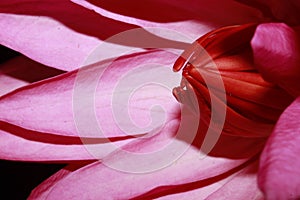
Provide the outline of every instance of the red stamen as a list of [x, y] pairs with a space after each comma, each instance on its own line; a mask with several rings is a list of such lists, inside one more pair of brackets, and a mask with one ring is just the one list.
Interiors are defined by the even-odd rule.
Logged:
[[[246, 24], [248, 25], [224, 27], [206, 34], [200, 38], [195, 42], [178, 58], [173, 67], [174, 71], [178, 71], [183, 68], [182, 74], [183, 80], [178, 88], [175, 88], [173, 92], [178, 101], [189, 106], [192, 109], [199, 108], [201, 113], [200, 120], [207, 125], [210, 123], [210, 110], [211, 102], [217, 102], [219, 105], [227, 108], [226, 118], [223, 132], [226, 134], [245, 137], [266, 137], [271, 132], [276, 121], [284, 109], [292, 102], [293, 98], [283, 90], [277, 86], [264, 80], [255, 67], [253, 62], [250, 42], [256, 28], [256, 24]], [[224, 83], [227, 100], [223, 99], [224, 91], [220, 90], [218, 83], [217, 83], [221, 76], [223, 83]]]

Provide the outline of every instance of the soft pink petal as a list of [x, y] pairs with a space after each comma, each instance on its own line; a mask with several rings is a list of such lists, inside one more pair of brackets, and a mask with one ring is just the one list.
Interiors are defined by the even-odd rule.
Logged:
[[287, 109], [282, 115], [268, 141], [261, 157], [259, 175], [259, 184], [267, 199], [300, 199], [300, 161], [299, 157], [300, 147], [300, 127], [299, 123], [300, 113], [300, 98], [298, 97]]
[[[259, 12], [231, 1], [226, 2], [220, 7], [218, 2], [203, 1], [203, 2], [192, 1], [183, 3], [179, 1], [173, 3], [161, 1], [151, 2], [149, 6], [140, 5], [138, 9], [130, 7], [131, 3], [120, 6], [117, 1], [115, 4], [110, 1], [102, 2], [103, 8], [97, 7], [85, 1], [73, 1], [88, 8], [93, 9], [102, 15], [97, 15], [94, 11], [86, 9], [67, 0], [47, 0], [42, 2], [38, 1], [15, 0], [11, 1], [6, 0], [1, 2], [1, 16], [0, 27], [2, 31], [0, 35], [2, 44], [22, 53], [35, 60], [47, 65], [68, 71], [78, 68], [93, 48], [97, 46], [99, 42], [105, 40], [109, 37], [124, 31], [139, 27], [150, 27], [167, 28], [190, 37], [194, 40], [213, 28], [231, 24], [244, 23], [263, 20]], [[150, 19], [136, 19], [135, 13], [144, 13], [144, 16], [148, 16], [149, 11], [157, 13], [149, 16], [157, 16], [157, 19], [163, 20], [164, 23], [148, 20]], [[117, 10], [122, 13], [113, 13], [105, 11], [105, 9], [115, 9], [116, 7], [125, 9]], [[145, 31], [143, 35], [137, 37], [153, 37]], [[130, 17], [124, 16], [123, 10], [134, 16]], [[152, 10], [148, 10], [151, 6]], [[146, 38], [145, 41], [150, 40]]]
[[[79, 68], [94, 48], [111, 37], [128, 30], [139, 28], [139, 26], [134, 25], [108, 18], [100, 15], [91, 10], [86, 9], [67, 0], [47, 0], [42, 2], [38, 1], [14, 0], [12, 1], [4, 1], [0, 3], [0, 18], [1, 38], [0, 43], [21, 53], [43, 64], [64, 70], [69, 71]], [[110, 44], [114, 48], [124, 45], [135, 46], [143, 48], [152, 46], [174, 47], [173, 37], [169, 40], [156, 36], [146, 30], [140, 29], [138, 34], [132, 34], [130, 38], [110, 40], [106, 45]], [[101, 54], [103, 61], [106, 57], [105, 49]], [[113, 51], [111, 48], [110, 55]]]
[[254, 52], [254, 59], [257, 66], [260, 71], [266, 79], [270, 81], [278, 84], [285, 89], [294, 96], [298, 96], [300, 93], [300, 86], [299, 82], [300, 76], [300, 32], [284, 24], [278, 23], [270, 23], [268, 24], [262, 24], [258, 26], [254, 36], [251, 42], [252, 47]]
[[[71, 174], [56, 185], [51, 191], [48, 197], [51, 198], [55, 198], [59, 196], [68, 199], [96, 199], [100, 198], [111, 199], [129, 199], [147, 192], [157, 187], [161, 187], [170, 185], [187, 183], [196, 180], [200, 180], [211, 177], [217, 174], [208, 173], [214, 169], [216, 173], [222, 173], [230, 168], [234, 168], [238, 163], [230, 165], [230, 164], [220, 160], [215, 162], [211, 160], [195, 166], [199, 167], [188, 170], [190, 167], [187, 162], [183, 167], [182, 163], [171, 169], [169, 168], [166, 170], [155, 173], [138, 175], [136, 174], [127, 174], [114, 171], [108, 168], [100, 167], [102, 165], [93, 165], [85, 167]], [[216, 169], [216, 165], [222, 166], [222, 170]], [[191, 163], [190, 164], [195, 165], [195, 163]]]
[[30, 199], [34, 200], [37, 199], [47, 199], [47, 197], [53, 186], [62, 179], [64, 178], [71, 173], [76, 170], [88, 163], [84, 163], [84, 162], [80, 164], [71, 164], [60, 170], [56, 173], [47, 179], [41, 184], [31, 192], [29, 200]]
[[136, 28], [136, 26], [120, 22], [103, 17], [89, 10], [83, 8], [67, 0], [25, 1], [27, 0], [5, 0], [0, 3], [1, 8], [0, 23], [1, 32], [0, 35], [0, 43], [22, 53], [35, 60], [46, 65], [69, 71], [73, 69], [78, 69], [88, 54], [99, 44], [100, 40], [104, 40], [113, 35], [129, 29]]
[[142, 2], [138, 0], [131, 0], [125, 2], [121, 0], [114, 1], [104, 0], [71, 0], [74, 2], [85, 7], [93, 10], [102, 15], [112, 19], [125, 22], [143, 27], [153, 27], [166, 28], [177, 31], [187, 35], [195, 40], [200, 36], [214, 28], [228, 25], [239, 24], [262, 21], [263, 19], [261, 13], [255, 9], [244, 6], [230, 0], [226, 0], [221, 2], [216, 0], [211, 1], [205, 0], [190, 0], [184, 1], [176, 0], [172, 1], [164, 0], [146, 0]]
[[[49, 79], [26, 86], [4, 96], [0, 100], [0, 119], [6, 122], [32, 130], [36, 131], [68, 136], [97, 137], [97, 138], [116, 137], [139, 134], [143, 134], [151, 130], [143, 128], [151, 124], [152, 114], [155, 114], [152, 128], [156, 128], [172, 118], [177, 118], [180, 112], [179, 105], [171, 93], [172, 87], [178, 84], [180, 77], [175, 74], [171, 71], [171, 66], [177, 56], [167, 52], [157, 51], [124, 57], [113, 62], [109, 66], [105, 72], [105, 65], [110, 64], [106, 62], [101, 62], [80, 70], [71, 72]], [[169, 81], [174, 84], [168, 86], [171, 88], [166, 88]], [[99, 134], [99, 126], [102, 130], [103, 134]], [[155, 105], [159, 105], [162, 108], [156, 109]], [[163, 73], [162, 69], [166, 69], [168, 71]], [[159, 64], [163, 66], [162, 68], [156, 66]], [[152, 80], [146, 80], [149, 78], [156, 78]], [[147, 75], [152, 72], [152, 77]], [[131, 75], [126, 79], [126, 74]], [[144, 84], [150, 85], [144, 87]], [[175, 83], [173, 78], [175, 76]]]
[[[124, 151], [118, 151], [109, 155], [104, 162], [110, 166], [128, 167], [133, 166], [137, 171], [142, 172], [139, 168], [152, 168], [153, 171], [146, 173], [131, 173], [119, 171], [108, 167], [100, 163], [95, 163], [84, 167], [70, 174], [55, 185], [47, 197], [51, 199], [59, 197], [65, 199], [97, 199], [101, 198], [110, 199], [130, 199], [144, 194], [162, 186], [163, 191], [165, 186], [178, 185], [206, 179], [222, 174], [244, 163], [248, 159], [242, 159], [234, 160], [222, 158], [207, 157], [201, 158], [201, 153], [192, 146], [177, 160], [172, 162], [164, 168], [157, 169], [156, 165], [165, 159], [169, 159], [175, 152], [157, 152], [159, 153], [155, 160], [131, 160], [132, 158], [124, 156]], [[171, 142], [180, 144], [182, 142], [176, 139], [172, 139], [172, 133], [178, 125], [176, 121], [169, 123], [160, 133], [151, 138], [144, 140], [133, 142], [129, 144], [123, 149], [132, 152], [144, 152], [146, 149], [149, 154], [154, 150], [159, 150], [162, 144], [167, 145]], [[140, 156], [148, 156], [146, 154]]]
[[[82, 160], [92, 160], [99, 159], [104, 157], [116, 149], [111, 147], [113, 146], [105, 141], [93, 139], [89, 139], [90, 144], [83, 144], [80, 138], [73, 137], [65, 137], [31, 131], [7, 124], [3, 123], [0, 123], [1, 128], [0, 133], [0, 159], [10, 160], [25, 161], [41, 161], [46, 162], [50, 161], [61, 162], [66, 162]], [[134, 139], [123, 139], [125, 140], [114, 141], [114, 145], [119, 145], [121, 146], [133, 140]], [[94, 149], [97, 153], [97, 157], [95, 157], [95, 154], [91, 154], [87, 149]]]
[[1, 96], [18, 88], [26, 85], [29, 83], [38, 81], [47, 78], [48, 78], [59, 74], [63, 72], [61, 71], [50, 68], [47, 67], [43, 65], [33, 61], [23, 56], [19, 56], [17, 57], [12, 59], [0, 65], [0, 96]]
[[[10, 65], [6, 63], [0, 66], [0, 96], [1, 96], [20, 87], [24, 86], [28, 84], [25, 80], [20, 80], [11, 76], [8, 75], [3, 72], [5, 69], [7, 65]], [[12, 68], [16, 68], [19, 66], [17, 65], [13, 65], [9, 67]]]
[[207, 199], [208, 200], [214, 200], [216, 199], [221, 200], [234, 199], [238, 200], [241, 199], [262, 200], [264, 199], [262, 194], [257, 185], [257, 168], [258, 162], [253, 163], [242, 170], [230, 180], [216, 191], [211, 194]]
[[[176, 199], [181, 200], [189, 200], [204, 199], [208, 197], [211, 194], [220, 188], [233, 177], [230, 176], [219, 181], [216, 181], [212, 183], [210, 183], [206, 185], [196, 189], [185, 191], [184, 192], [178, 191], [178, 193], [172, 194], [168, 194], [154, 199], [161, 200], [172, 200]], [[180, 187], [181, 189], [181, 186], [177, 186]]]
[[162, 200], [171, 200], [178, 199], [182, 200], [201, 199], [237, 199], [235, 200], [244, 199], [254, 199], [252, 200], [264, 199], [261, 193], [256, 186], [256, 171], [255, 164], [248, 163], [249, 165], [242, 169], [232, 174], [230, 174], [216, 182], [210, 183], [199, 188], [188, 191], [165, 196], [157, 199]]

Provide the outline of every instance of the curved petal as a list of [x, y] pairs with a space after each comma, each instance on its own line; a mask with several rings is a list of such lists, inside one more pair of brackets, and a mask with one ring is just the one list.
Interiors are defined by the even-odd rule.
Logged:
[[[192, 37], [192, 41], [212, 28], [225, 25], [239, 23], [245, 23], [255, 21], [261, 21], [261, 16], [257, 11], [237, 4], [231, 1], [225, 2], [222, 8], [214, 5], [220, 2], [208, 4], [212, 9], [207, 9], [208, 2], [204, 1], [201, 3], [195, 1], [187, 2], [182, 10], [182, 3], [177, 2], [173, 5], [162, 1], [154, 2], [150, 2], [150, 7], [163, 11], [163, 16], [157, 17], [169, 23], [160, 23], [137, 19], [133, 18], [129, 19], [120, 14], [109, 14], [103, 9], [92, 5], [84, 1], [73, 1], [87, 7], [93, 9], [102, 15], [99, 15], [92, 11], [79, 6], [67, 0], [62, 0], [32, 1], [20, 0], [8, 1], [6, 0], [1, 2], [1, 16], [0, 27], [2, 31], [0, 35], [2, 44], [22, 53], [35, 60], [44, 64], [64, 70], [68, 71], [77, 69], [87, 56], [99, 43], [114, 35], [140, 26], [145, 27], [150, 27], [167, 28], [186, 35]], [[139, 9], [141, 13], [149, 13], [149, 6], [141, 6], [137, 9], [124, 6], [124, 10], [135, 14]], [[118, 6], [107, 0], [108, 3], [102, 2], [103, 6], [114, 8], [113, 6]], [[145, 31], [141, 38], [146, 37], [160, 39]], [[183, 16], [184, 19], [177, 19], [176, 22], [168, 16]], [[216, 17], [214, 13], [219, 13], [220, 16]], [[230, 9], [231, 15], [227, 14]], [[190, 17], [185, 20], [186, 16]], [[152, 9], [156, 14], [158, 13]]]
[[1, 31], [0, 36], [2, 44], [15, 50], [43, 64], [67, 71], [79, 68], [81, 64], [89, 53], [99, 44], [100, 40], [104, 40], [113, 35], [129, 29], [136, 28], [136, 26], [120, 22], [103, 17], [93, 12], [83, 8], [67, 0], [28, 1], [20, 0], [11, 1], [5, 0], [0, 3], [1, 7], [0, 24]]
[[216, 0], [211, 1], [203, 0], [190, 0], [184, 1], [176, 0], [172, 1], [162, 0], [157, 0], [151, 1], [147, 0], [142, 2], [137, 0], [131, 0], [126, 2], [119, 0], [115, 1], [101, 0], [72, 0], [73, 2], [93, 10], [102, 15], [112, 19], [125, 22], [143, 27], [153, 27], [166, 28], [180, 32], [192, 38], [192, 42], [200, 36], [214, 28], [228, 25], [248, 23], [251, 22], [258, 22], [263, 20], [261, 13], [255, 9], [244, 6], [232, 1], [224, 1], [220, 2]]
[[[4, 96], [0, 98], [0, 120], [28, 129], [40, 132], [50, 133], [67, 136], [73, 136], [105, 138], [126, 136], [146, 133], [148, 129], [139, 128], [151, 124], [152, 114], [158, 114], [155, 115], [152, 128], [157, 128], [165, 122], [173, 118], [177, 118], [179, 114], [179, 105], [171, 93], [172, 87], [179, 82], [180, 77], [171, 71], [172, 62], [176, 59], [176, 55], [168, 52], [157, 51], [147, 53], [137, 54], [121, 58], [114, 61], [97, 63], [77, 71], [66, 73], [62, 75], [26, 86]], [[99, 122], [103, 133], [105, 131], [105, 136], [98, 133]], [[155, 105], [160, 105], [162, 108], [156, 109]], [[137, 127], [136, 129], [131, 131], [132, 127]], [[149, 73], [153, 75], [146, 78]], [[156, 79], [148, 80], [149, 77]]]
[[[180, 158], [167, 167], [147, 173], [131, 173], [119, 171], [106, 166], [105, 164], [95, 163], [88, 165], [70, 174], [55, 185], [52, 189], [48, 196], [49, 199], [58, 197], [68, 199], [72, 198], [75, 199], [128, 199], [136, 197], [146, 193], [156, 188], [173, 185], [178, 185], [206, 179], [216, 176], [245, 163], [246, 159], [233, 160], [221, 158], [207, 157], [200, 159], [201, 154], [197, 149], [190, 147]], [[169, 144], [170, 140], [176, 143], [170, 137], [168, 132], [178, 126], [171, 121], [163, 132], [146, 141], [133, 142], [127, 146], [126, 150], [140, 151], [146, 149], [151, 150], [156, 149], [162, 144]], [[128, 157], [124, 157], [124, 152], [119, 151], [108, 156], [110, 164], [121, 164], [124, 166], [133, 164], [137, 167], [144, 165], [149, 165], [154, 167], [163, 157], [167, 158], [173, 154], [164, 154], [155, 160], [142, 163], [137, 162], [133, 163], [128, 163]]]
[[82, 163], [80, 164], [71, 164], [67, 166], [60, 170], [56, 173], [47, 179], [41, 184], [32, 191], [29, 199], [47, 199], [47, 197], [53, 186], [62, 179], [74, 171], [89, 163]]
[[162, 187], [167, 185], [182, 184], [213, 177], [237, 166], [243, 162], [237, 161], [213, 158], [206, 158], [203, 162], [199, 162], [198, 153], [196, 153], [195, 157], [191, 157], [187, 160], [178, 161], [173, 165], [163, 170], [147, 174], [130, 174], [113, 170], [100, 164], [95, 164], [89, 165], [78, 170], [56, 184], [52, 189], [48, 197], [50, 199], [59, 196], [66, 198], [80, 199], [89, 198], [94, 199], [103, 198], [103, 194], [105, 194], [104, 198], [109, 199], [130, 199], [148, 192], [157, 187]]
[[0, 96], [1, 96], [14, 90], [18, 88], [26, 85], [29, 83], [34, 82], [48, 78], [62, 73], [62, 71], [53, 69], [54, 68], [49, 68], [43, 65], [33, 61], [23, 56], [19, 56], [17, 57], [12, 59], [0, 65]]
[[[168, 199], [172, 200], [177, 199], [183, 200], [200, 199], [204, 199], [212, 194], [217, 191], [220, 193], [219, 189], [226, 187], [226, 188], [232, 184], [229, 183], [237, 181], [246, 180], [248, 184], [252, 180], [256, 180], [256, 174], [252, 173], [253, 163], [244, 169], [236, 172], [231, 175], [226, 175], [219, 180], [215, 176], [212, 184], [210, 181], [205, 182], [204, 180], [202, 184], [192, 183], [190, 184], [194, 186], [190, 188], [193, 188], [186, 191], [181, 189], [185, 186], [183, 185], [179, 185], [180, 189], [177, 188], [177, 193], [173, 194], [166, 194], [157, 198], [154, 199], [164, 200], [168, 200]], [[81, 164], [75, 165], [73, 164], [68, 166], [56, 173], [45, 181], [32, 191], [29, 199], [45, 199], [55, 185], [57, 183], [69, 175], [76, 170], [84, 166], [86, 164]], [[237, 186], [233, 189], [241, 189], [244, 191], [239, 191], [239, 194], [245, 194], [244, 187]], [[255, 189], [257, 187], [250, 187]], [[250, 195], [255, 195], [254, 193]]]
[[[1, 64], [0, 69], [0, 86], [1, 84], [0, 91], [0, 96], [1, 96], [20, 87], [24, 86], [28, 84], [26, 81], [22, 80], [20, 80], [11, 76], [10, 76], [5, 73], [6, 69], [9, 64], [5, 63], [6, 64]], [[14, 69], [18, 68], [18, 65], [12, 65], [14, 66], [9, 66], [9, 68]]]
[[300, 87], [299, 83], [300, 75], [300, 69], [299, 65], [300, 59], [300, 32], [284, 24], [278, 23], [271, 23], [267, 24], [262, 24], [258, 26], [254, 36], [251, 42], [252, 47], [254, 52], [254, 59], [257, 66], [260, 71], [266, 79], [270, 81], [278, 84], [285, 89], [294, 96], [298, 96], [300, 93]]
[[256, 173], [249, 174], [245, 171], [250, 168], [248, 166], [246, 169], [238, 172], [228, 177], [210, 185], [186, 192], [180, 193], [175, 194], [161, 197], [156, 199], [161, 200], [171, 200], [178, 199], [182, 200], [201, 199], [211, 199], [215, 200], [216, 199], [220, 200], [225, 199], [245, 199], [262, 200], [264, 199], [262, 194], [256, 186]]
[[208, 200], [221, 199], [219, 200], [234, 199], [242, 199], [263, 200], [264, 198], [262, 193], [259, 189], [257, 185], [257, 168], [258, 162], [255, 162], [248, 166], [244, 169], [242, 170], [230, 180], [221, 187], [216, 191], [211, 194], [207, 199]]
[[178, 192], [174, 194], [167, 194], [154, 199], [161, 200], [175, 200], [173, 199], [188, 200], [205, 199], [211, 194], [220, 188], [233, 177], [231, 176], [228, 177], [223, 179], [219, 181], [214, 181], [213, 183], [209, 183], [209, 185], [201, 186], [199, 188], [193, 189], [186, 191], [181, 191], [182, 186], [177, 186], [177, 188], [179, 187]]
[[300, 195], [300, 181], [299, 177], [300, 173], [300, 161], [299, 157], [300, 147], [299, 145], [300, 141], [300, 127], [299, 123], [300, 111], [300, 96], [286, 110], [282, 115], [279, 120], [265, 147], [265, 148], [261, 157], [259, 175], [259, 185], [266, 197], [266, 199], [299, 199]]
[[[3, 123], [0, 123], [1, 127], [0, 134], [0, 159], [9, 160], [24, 161], [61, 162], [69, 162], [87, 160], [95, 160], [104, 157], [110, 153], [115, 150], [111, 145], [105, 141], [94, 139], [89, 139], [89, 144], [83, 144], [80, 138], [73, 137], [64, 137], [48, 134], [31, 131], [7, 124]], [[113, 144], [121, 146], [133, 140], [134, 139], [128, 139], [124, 138], [126, 139], [115, 141], [110, 141], [115, 143]], [[91, 154], [87, 149], [94, 149], [94, 151], [97, 151], [97, 157]]]

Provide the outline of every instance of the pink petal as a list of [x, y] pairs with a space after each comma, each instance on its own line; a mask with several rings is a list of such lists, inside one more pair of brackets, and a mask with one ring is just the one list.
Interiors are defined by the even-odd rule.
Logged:
[[278, 84], [285, 89], [294, 96], [298, 96], [300, 93], [300, 87], [299, 83], [300, 75], [300, 69], [299, 65], [300, 59], [300, 32], [284, 24], [276, 23], [271, 23], [269, 24], [263, 24], [259, 25], [251, 42], [252, 47], [254, 52], [254, 59], [256, 63], [258, 68], [265, 78], [270, 81]]
[[59, 74], [63, 72], [50, 68], [47, 67], [31, 60], [23, 56], [19, 56], [17, 57], [12, 59], [0, 65], [0, 96], [1, 96], [18, 88], [26, 85], [31, 82], [35, 82], [40, 80], [54, 76]]
[[258, 162], [254, 162], [238, 173], [230, 180], [216, 191], [211, 194], [207, 199], [208, 200], [212, 200], [216, 199], [220, 200], [235, 199], [247, 199], [260, 200], [264, 199], [262, 194], [257, 185], [257, 168]]
[[120, 22], [103, 17], [93, 12], [83, 8], [67, 0], [49, 0], [43, 1], [5, 0], [0, 2], [1, 8], [1, 17], [0, 26], [1, 30], [0, 37], [0, 43], [22, 53], [35, 60], [46, 65], [69, 71], [73, 69], [78, 69], [88, 54], [99, 44], [99, 40], [104, 40], [111, 36], [123, 31], [136, 28], [136, 26]]
[[223, 176], [221, 180], [203, 186], [196, 189], [185, 192], [178, 193], [158, 198], [160, 200], [169, 200], [178, 199], [182, 200], [201, 199], [254, 199], [258, 200], [259, 199], [264, 199], [261, 193], [256, 186], [256, 180], [257, 162], [254, 164], [249, 162], [248, 165], [240, 170], [232, 174], [228, 173], [224, 178]]
[[300, 181], [299, 177], [300, 173], [300, 161], [299, 157], [300, 147], [299, 145], [300, 141], [300, 127], [299, 123], [300, 111], [300, 98], [298, 97], [286, 110], [282, 115], [268, 141], [261, 157], [259, 175], [259, 184], [267, 199], [300, 199]]
[[12, 64], [5, 63], [0, 65], [0, 86], [1, 84], [0, 91], [0, 96], [1, 96], [22, 86], [28, 85], [26, 84], [28, 83], [24, 80], [20, 80], [11, 76], [8, 75], [4, 72], [9, 68], [13, 70], [14, 69], [18, 70], [18, 66], [20, 65]]
[[[157, 52], [132, 55], [117, 60], [111, 63], [107, 62], [102, 62], [90, 66], [79, 71], [74, 71], [49, 79], [26, 86], [4, 96], [0, 100], [0, 119], [6, 122], [28, 129], [40, 132], [50, 133], [67, 136], [95, 137], [99, 138], [114, 137], [143, 134], [151, 130], [151, 125], [149, 129], [142, 128], [150, 124], [152, 119], [151, 114], [155, 114], [152, 128], [156, 128], [173, 118], [177, 118], [179, 114], [179, 105], [171, 94], [172, 86], [178, 84], [180, 77], [171, 71], [171, 66], [177, 56], [171, 53], [155, 51]], [[99, 126], [105, 134], [99, 135]], [[160, 104], [161, 108], [157, 110], [156, 107], [150, 107]], [[163, 66], [162, 68], [152, 65], [156, 63]], [[107, 64], [110, 64], [106, 71], [104, 71]], [[146, 78], [150, 72], [153, 76]], [[174, 84], [166, 88], [169, 83]], [[149, 84], [149, 86], [143, 86], [143, 84]]]
[[[164, 195], [158, 198], [156, 198], [154, 199], [161, 200], [172, 200], [176, 199], [181, 200], [201, 199], [205, 199], [211, 194], [220, 188], [233, 177], [230, 176], [221, 180], [210, 183], [201, 187], [195, 189], [182, 192], [180, 191], [174, 194], [170, 194]], [[177, 186], [181, 188], [183, 186]]]
[[[244, 163], [247, 159], [232, 160], [223, 158], [207, 157], [201, 159], [201, 153], [195, 148], [185, 144], [189, 148], [178, 160], [174, 161], [164, 168], [157, 169], [157, 164], [166, 159], [168, 160], [175, 152], [158, 152], [156, 160], [145, 160], [142, 158], [148, 154], [142, 154], [141, 160], [137, 159], [131, 160], [130, 156], [125, 158], [124, 151], [120, 151], [110, 154], [107, 159], [102, 161], [107, 164], [96, 163], [86, 166], [70, 174], [55, 185], [47, 197], [51, 199], [59, 197], [65, 199], [97, 199], [101, 198], [112, 199], [130, 199], [144, 194], [160, 187], [164, 190], [168, 186], [184, 184], [207, 179], [224, 173]], [[129, 144], [124, 148], [127, 152], [140, 152], [145, 150], [159, 150], [160, 144], [168, 145], [170, 142], [180, 144], [183, 142], [173, 138], [172, 133], [178, 125], [176, 121], [169, 123], [160, 133], [146, 140], [137, 141]], [[127, 167], [131, 164], [137, 171], [142, 172], [139, 168], [152, 168], [153, 171], [146, 173], [131, 173], [119, 171], [106, 166], [109, 162], [109, 166]], [[146, 162], [141, 162], [142, 159]]]
[[[106, 199], [129, 199], [149, 191], [157, 187], [162, 187], [166, 185], [180, 184], [182, 183], [189, 182], [189, 180], [183, 180], [188, 176], [191, 182], [196, 179], [205, 179], [215, 175], [211, 174], [204, 176], [198, 176], [200, 172], [206, 173], [210, 170], [206, 169], [199, 169], [205, 165], [207, 165], [216, 168], [215, 166], [211, 166], [212, 160], [210, 163], [206, 162], [201, 166], [197, 165], [199, 167], [196, 173], [191, 171], [185, 173], [185, 177], [179, 177], [183, 176], [182, 171], [188, 169], [188, 165], [182, 166], [177, 166], [177, 169], [169, 169], [159, 173], [146, 175], [136, 175], [119, 173], [107, 169], [103, 169], [94, 165], [85, 167], [71, 174], [56, 185], [51, 191], [48, 197], [53, 198], [60, 196], [63, 198], [84, 199], [90, 198], [91, 199], [98, 199], [104, 196]], [[220, 161], [214, 164], [223, 165], [228, 165], [228, 163]], [[223, 167], [225, 171], [228, 167]], [[222, 173], [222, 171], [217, 171], [217, 173]], [[229, 168], [235, 166], [231, 165]], [[72, 186], [73, 190], [70, 189]], [[82, 191], [80, 194], [79, 190]], [[162, 180], [167, 179], [169, 180]]]
[[[3, 123], [0, 123], [1, 127], [0, 134], [0, 159], [22, 161], [41, 161], [46, 162], [50, 161], [61, 162], [66, 162], [82, 160], [93, 160], [98, 159], [104, 157], [116, 149], [111, 148], [111, 144], [109, 144], [105, 141], [98, 140], [94, 140], [90, 139], [90, 144], [82, 144], [81, 138], [59, 136], [31, 131], [7, 124]], [[121, 146], [133, 140], [131, 139], [125, 140], [114, 141], [114, 145], [119, 145]], [[87, 149], [95, 149], [97, 152], [97, 157], [93, 156]]]
[[87, 164], [88, 163], [82, 163], [80, 164], [73, 164], [69, 165], [64, 168], [60, 170], [56, 173], [50, 177], [41, 184], [31, 192], [29, 200], [30, 199], [34, 199], [32, 200], [39, 199], [46, 199], [53, 186], [62, 179], [64, 178], [72, 172]]
[[[5, 0], [1, 2], [1, 18], [0, 27], [2, 31], [0, 34], [1, 38], [1, 44], [11, 48], [33, 59], [46, 65], [69, 71], [78, 68], [90, 52], [102, 41], [121, 32], [135, 28], [139, 26], [146, 27], [150, 27], [167, 28], [185, 35], [190, 36], [192, 41], [213, 28], [230, 24], [245, 23], [255, 21], [261, 21], [261, 16], [256, 10], [245, 7], [231, 1], [226, 2], [220, 7], [218, 2], [209, 3], [205, 1], [201, 3], [194, 1], [183, 3], [178, 2], [170, 4], [162, 1], [149, 3], [151, 8], [155, 8], [155, 12], [158, 18], [168, 23], [153, 22], [133, 18], [140, 16], [128, 17], [124, 17], [122, 12], [127, 10], [132, 14], [136, 13], [137, 9], [125, 6], [133, 4], [126, 4], [121, 6], [115, 5], [109, 1], [102, 3], [105, 8], [99, 8], [90, 4], [85, 1], [74, 1], [84, 6], [94, 10], [102, 15], [99, 15], [92, 11], [74, 4], [67, 0], [59, 0], [33, 1], [16, 0], [12, 1]], [[106, 11], [103, 9], [116, 9], [110, 5], [121, 7], [120, 14], [114, 14]], [[135, 38], [142, 38], [145, 42], [154, 36], [145, 31], [143, 35]], [[149, 10], [149, 6], [139, 7], [140, 13], [148, 14], [154, 10]], [[132, 45], [137, 41], [129, 41]], [[163, 13], [161, 17], [157, 13]], [[157, 8], [161, 12], [156, 12]], [[123, 40], [121, 43], [128, 42]]]
[[137, 0], [131, 0], [125, 2], [121, 0], [117, 1], [97, 0], [72, 0], [73, 2], [83, 6], [84, 7], [94, 10], [101, 15], [116, 20], [144, 27], [154, 27], [165, 28], [181, 32], [194, 40], [200, 36], [214, 28], [228, 25], [248, 23], [251, 22], [257, 22], [262, 20], [262, 15], [255, 9], [244, 6], [232, 1], [224, 1], [220, 2], [216, 0], [211, 1], [203, 0], [202, 1], [196, 0], [190, 0], [184, 1], [176, 0], [172, 1], [162, 0], [157, 0], [151, 1], [147, 0], [142, 2]]

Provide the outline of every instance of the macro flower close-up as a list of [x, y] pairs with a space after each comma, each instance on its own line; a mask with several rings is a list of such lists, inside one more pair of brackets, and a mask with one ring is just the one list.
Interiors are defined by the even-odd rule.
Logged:
[[215, 1], [201, 0], [173, 1], [161, 0], [145, 1], [131, 0], [126, 1], [90, 0], [3, 0], [0, 4], [0, 40], [1, 44], [0, 83], [0, 175], [4, 193], [10, 199], [72, 199], [76, 200], [95, 199], [180, 199], [288, 200], [300, 199], [300, 125], [298, 121], [300, 114], [300, 4], [297, 0], [287, 1], [279, 0], [253, 1], [235, 0]]

